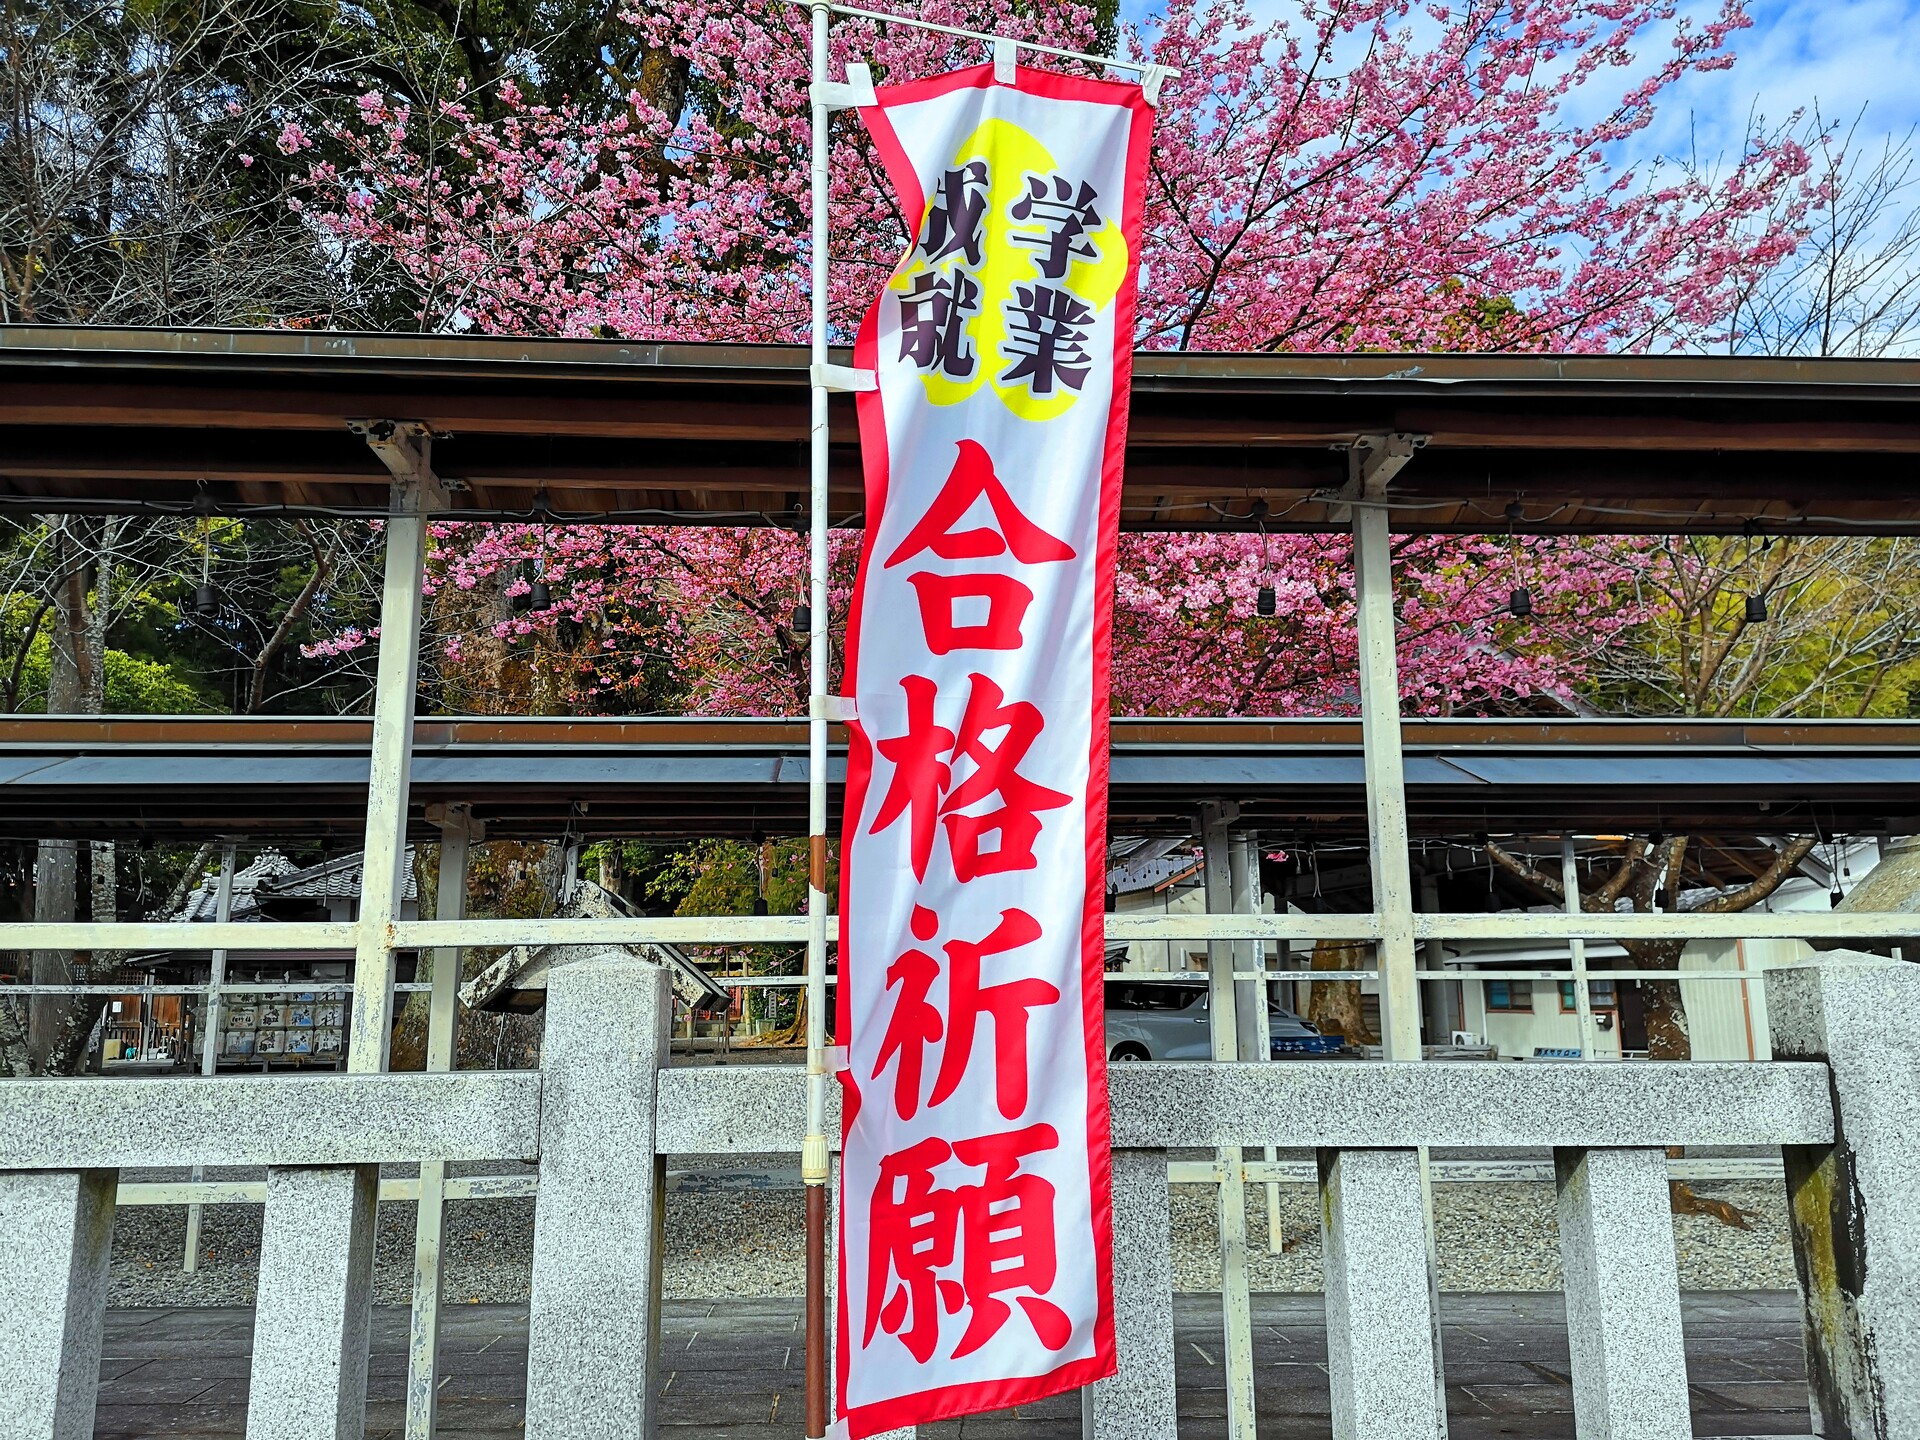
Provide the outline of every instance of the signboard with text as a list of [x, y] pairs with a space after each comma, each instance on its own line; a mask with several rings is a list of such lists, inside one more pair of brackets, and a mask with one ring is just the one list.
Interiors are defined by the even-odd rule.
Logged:
[[878, 389], [858, 396], [868, 520], [847, 640], [847, 690], [855, 698], [843, 843], [838, 1037], [845, 1046], [837, 1407], [852, 1437], [1036, 1399], [1113, 1373], [1111, 1238], [1102, 973], [1111, 601], [1150, 109], [1138, 85], [1076, 79], [1021, 67], [1008, 85], [984, 67], [882, 89], [862, 112], [915, 236], [860, 329], [854, 364], [877, 373]]

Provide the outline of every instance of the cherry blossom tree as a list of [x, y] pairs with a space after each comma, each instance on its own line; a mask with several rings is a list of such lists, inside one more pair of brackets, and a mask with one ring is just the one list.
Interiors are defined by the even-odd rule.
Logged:
[[[1809, 157], [1787, 129], [1760, 130], [1712, 167], [1618, 168], [1607, 157], [1651, 122], [1661, 97], [1689, 74], [1731, 65], [1730, 37], [1749, 22], [1737, 0], [1701, 17], [1678, 15], [1671, 0], [1472, 0], [1456, 7], [1387, 0], [1307, 5], [1263, 28], [1238, 1], [1172, 0], [1156, 23], [1123, 33], [1124, 48], [1182, 70], [1163, 90], [1148, 208], [1140, 343], [1153, 347], [1235, 349], [1627, 349], [1718, 340], [1741, 295], [1796, 247], [1817, 188], [1802, 183]], [[649, 44], [677, 58], [696, 81], [666, 101], [636, 87], [626, 112], [601, 121], [570, 105], [532, 105], [506, 80], [498, 120], [454, 100], [427, 116], [373, 92], [332, 136], [346, 160], [315, 165], [313, 215], [354, 254], [396, 266], [424, 328], [744, 340], [801, 339], [806, 322], [807, 50], [804, 12], [764, 0], [662, 0], [629, 16]], [[844, 115], [833, 126], [834, 317], [845, 335], [919, 218], [898, 215], [862, 126]], [[835, 23], [835, 64], [868, 59], [882, 78], [910, 78], [982, 59], [971, 41], [849, 17]], [[1098, 46], [1099, 11], [1087, 5], [1022, 6], [1013, 0], [926, 0], [924, 18], [1077, 47]], [[1613, 85], [1645, 49], [1660, 53], [1644, 75]]]
[[[1795, 246], [1818, 191], [1802, 182], [1808, 157], [1786, 132], [1755, 131], [1742, 151], [1707, 169], [1620, 169], [1607, 156], [1648, 125], [1662, 96], [1690, 73], [1724, 68], [1745, 15], [1737, 3], [1690, 18], [1664, 0], [1540, 0], [1420, 8], [1405, 0], [1313, 5], [1262, 27], [1243, 4], [1174, 0], [1152, 24], [1120, 33], [1123, 49], [1182, 70], [1163, 90], [1149, 195], [1139, 343], [1166, 348], [1618, 349], [1716, 341], [1738, 298]], [[509, 80], [480, 108], [449, 101], [427, 116], [376, 92], [364, 95], [312, 168], [311, 214], [361, 266], [401, 276], [425, 329], [794, 341], [805, 327], [807, 66], [804, 13], [762, 0], [664, 0], [628, 15], [645, 43], [692, 78], [664, 97], [641, 85], [613, 118], [524, 101]], [[524, 609], [487, 615], [478, 630], [537, 659], [575, 704], [651, 709], [661, 662], [686, 681], [685, 704], [711, 712], [800, 709], [806, 645], [791, 624], [805, 555], [784, 532], [506, 527], [443, 532], [439, 566], [456, 592], [505, 582]], [[1292, 712], [1344, 707], [1353, 687], [1345, 544], [1289, 535], [1131, 538], [1124, 548], [1115, 697], [1122, 710]], [[1525, 547], [1427, 540], [1401, 546], [1409, 705], [1438, 713], [1565, 692], [1614, 622], [1604, 577], [1636, 562], [1637, 546], [1559, 543]], [[918, 221], [897, 213], [862, 125], [843, 114], [833, 129], [833, 316], [843, 338]], [[835, 22], [835, 67], [864, 58], [882, 79], [920, 76], [981, 58], [971, 41], [846, 16]], [[995, 0], [927, 0], [924, 18], [1084, 49], [1103, 43], [1098, 8]], [[1501, 623], [1506, 595], [1526, 586], [1537, 613], [1525, 624]], [[303, 131], [278, 137], [282, 150], [315, 144]], [[849, 537], [836, 560], [843, 584], [853, 563]], [[1255, 613], [1269, 581], [1276, 613]], [[552, 603], [525, 605], [537, 581]]]
[[[509, 647], [542, 676], [529, 690], [570, 709], [631, 712], [671, 709], [710, 714], [803, 714], [808, 695], [808, 641], [793, 614], [804, 598], [805, 538], [778, 529], [437, 524], [428, 582], [441, 623], [440, 666], [443, 687], [485, 648]], [[1353, 712], [1357, 705], [1351, 547], [1345, 536], [1235, 534], [1123, 535], [1115, 607], [1114, 709], [1120, 714], [1320, 714]], [[1634, 595], [1649, 542], [1531, 537], [1508, 541], [1411, 535], [1395, 541], [1395, 570], [1404, 707], [1419, 714], [1492, 713], [1567, 703], [1618, 635], [1647, 620], [1647, 606]], [[836, 640], [850, 594], [858, 537], [842, 531], [833, 537], [830, 633]], [[378, 633], [354, 630], [333, 637], [308, 653], [350, 654]], [[506, 602], [479, 618], [458, 597], [494, 595]], [[1515, 590], [1524, 590], [1524, 615], [1515, 615]]]

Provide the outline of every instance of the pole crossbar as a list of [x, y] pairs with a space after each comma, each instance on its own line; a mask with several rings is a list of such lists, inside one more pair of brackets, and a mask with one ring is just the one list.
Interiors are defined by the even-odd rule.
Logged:
[[1012, 45], [1019, 49], [1144, 74], [1155, 70], [1168, 77], [1177, 77], [1183, 72], [1178, 68], [1158, 65], [1153, 62], [1129, 60], [1118, 56], [1093, 54], [929, 21], [916, 17], [880, 11], [842, 3], [823, 3], [819, 0], [783, 0], [787, 4], [803, 9], [828, 11], [835, 14], [892, 24], [979, 41], [992, 45]]

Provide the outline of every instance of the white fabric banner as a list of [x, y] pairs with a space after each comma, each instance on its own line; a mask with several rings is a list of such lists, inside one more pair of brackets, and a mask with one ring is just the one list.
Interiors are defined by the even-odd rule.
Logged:
[[847, 643], [848, 688], [855, 698], [843, 840], [837, 1033], [846, 1048], [837, 1382], [838, 1410], [853, 1437], [1032, 1400], [1113, 1373], [1111, 1239], [1102, 977], [1111, 602], [1150, 108], [1137, 85], [1067, 78], [1022, 66], [1008, 85], [988, 66], [880, 90], [865, 119], [915, 237], [861, 328], [854, 363], [877, 372], [878, 390], [858, 396], [868, 518]]

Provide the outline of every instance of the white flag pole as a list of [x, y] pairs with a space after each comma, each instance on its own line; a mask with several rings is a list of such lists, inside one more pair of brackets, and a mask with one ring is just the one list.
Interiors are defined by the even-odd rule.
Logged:
[[806, 1437], [821, 1440], [827, 1430], [828, 1392], [826, 1269], [828, 1146], [825, 1131], [826, 1091], [826, 955], [828, 931], [827, 861], [828, 587], [829, 462], [828, 437], [828, 264], [829, 108], [822, 90], [828, 79], [829, 5], [823, 0], [811, 4], [811, 102], [810, 493], [809, 922], [807, 952], [807, 1124], [802, 1157], [807, 1233], [805, 1371]]
[[834, 108], [871, 102], [871, 83], [860, 66], [858, 85], [833, 85], [828, 74], [830, 16], [837, 13], [990, 42], [997, 56], [1017, 48], [1137, 72], [1149, 104], [1157, 104], [1162, 81], [1181, 72], [1170, 67], [1030, 43], [825, 0], [785, 0], [809, 9], [811, 24], [810, 411], [809, 704], [809, 921], [806, 966], [807, 1043], [807, 1123], [801, 1165], [806, 1198], [806, 1437], [823, 1440], [828, 1427], [828, 1320], [826, 1309], [828, 1143], [826, 1135], [826, 957], [831, 912], [827, 888], [827, 750], [829, 718], [845, 718], [829, 692], [828, 599], [829, 467], [828, 403], [831, 389], [871, 388], [872, 377], [830, 366], [828, 344], [829, 119]]

